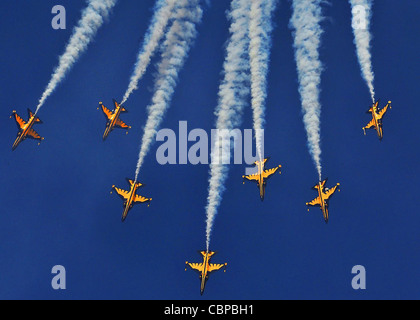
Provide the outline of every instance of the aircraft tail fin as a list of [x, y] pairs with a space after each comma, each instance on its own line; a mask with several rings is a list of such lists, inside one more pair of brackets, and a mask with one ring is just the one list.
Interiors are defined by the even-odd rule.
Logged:
[[37, 123], [43, 124], [42, 123], [42, 121], [37, 117], [35, 115], [28, 107], [28, 111], [29, 119], [33, 117], [34, 115], [35, 117], [35, 118], [34, 122]]
[[129, 186], [133, 186], [135, 183], [138, 188], [142, 186], [143, 186], [143, 184], [136, 181], [132, 180], [128, 178], [126, 178], [127, 182], [131, 185]]
[[326, 184], [326, 183], [328, 180], [328, 178], [324, 179], [326, 180], [321, 181], [313, 187], [314, 190], [318, 190], [320, 187], [320, 185], [322, 189]]
[[[262, 161], [263, 165], [264, 164], [271, 158], [268, 157], [266, 158]], [[259, 165], [261, 162], [261, 161], [258, 160], [254, 162], [254, 165]]]
[[198, 251], [200, 255], [201, 254], [204, 258], [206, 254], [206, 251]]
[[375, 108], [377, 109], [379, 106], [380, 101], [379, 99], [374, 103], [373, 104], [373, 105], [369, 107], [368, 111], [365, 113], [369, 114], [373, 113]]
[[120, 107], [121, 107], [121, 113], [125, 113], [128, 112], [126, 108], [120, 104], [114, 99], [113, 100], [114, 104], [116, 109]]
[[[210, 257], [214, 256], [217, 252], [209, 251], [208, 252], [208, 256]], [[204, 251], [199, 251], [200, 254], [204, 257], [206, 256], [207, 252], [208, 251], [202, 250]]]

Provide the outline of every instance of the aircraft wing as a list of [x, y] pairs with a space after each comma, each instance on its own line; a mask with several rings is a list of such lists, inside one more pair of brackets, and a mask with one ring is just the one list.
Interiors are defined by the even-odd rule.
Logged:
[[244, 176], [244, 179], [246, 179], [250, 181], [259, 181], [259, 174], [254, 174], [252, 175]]
[[101, 103], [101, 107], [103, 112], [108, 120], [110, 120], [113, 115], [113, 113], [107, 108], [102, 104]]
[[380, 110], [378, 115], [378, 119], [382, 119], [386, 112], [387, 112], [390, 105], [388, 103], [384, 108]]
[[270, 169], [263, 172], [263, 178], [266, 179], [268, 178], [278, 171], [279, 167], [275, 167], [277, 168]]
[[365, 129], [369, 129], [373, 127], [375, 127], [375, 120], [373, 119], [363, 128]]
[[209, 264], [209, 267], [208, 272], [218, 271], [219, 270], [225, 266], [225, 264]]
[[128, 200], [129, 196], [129, 192], [119, 188], [115, 187], [114, 188], [115, 190], [119, 196], [125, 200]]
[[117, 127], [124, 129], [129, 129], [130, 127], [121, 120], [119, 119], [117, 119], [116, 124]]
[[307, 205], [314, 206], [321, 205], [321, 201], [320, 197], [317, 197], [317, 198], [308, 203], [307, 204]]
[[42, 137], [35, 131], [36, 130], [30, 129], [27, 134], [27, 137], [33, 139], [38, 140], [42, 140]]
[[17, 126], [19, 130], [22, 129], [23, 126], [27, 124], [26, 123], [15, 111], [13, 114], [13, 115], [16, 122]]
[[194, 270], [200, 272], [203, 270], [203, 264], [201, 263], [202, 264], [196, 263], [187, 263], [187, 265], [188, 265]]
[[336, 185], [336, 186], [330, 189], [326, 192], [325, 191], [324, 196], [325, 200], [328, 200], [336, 191], [339, 186], [340, 185]]
[[137, 195], [136, 194], [134, 201], [136, 203], [143, 203], [151, 201], [151, 199], [147, 198]]

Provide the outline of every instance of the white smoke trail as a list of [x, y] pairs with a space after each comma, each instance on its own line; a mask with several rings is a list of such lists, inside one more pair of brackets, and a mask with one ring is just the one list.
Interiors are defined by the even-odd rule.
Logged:
[[[253, 0], [250, 12], [250, 26], [249, 30], [250, 44], [249, 49], [251, 72], [251, 88], [254, 129], [257, 133], [264, 129], [265, 121], [265, 103], [267, 95], [267, 79], [269, 64], [271, 44], [271, 33], [273, 28], [272, 23], [272, 16], [277, 4], [277, 0]], [[256, 133], [256, 148], [261, 161], [262, 159], [262, 136]]]
[[111, 10], [116, 4], [117, 0], [88, 0], [88, 7], [82, 11], [82, 19], [78, 22], [78, 26], [75, 28], [63, 55], [59, 59], [59, 63], [54, 72], [48, 85], [39, 101], [36, 111], [36, 114], [44, 104], [46, 100], [55, 90], [71, 69], [82, 53], [85, 51], [100, 27], [108, 16]]
[[[242, 116], [242, 110], [246, 106], [249, 95], [249, 58], [248, 54], [249, 42], [248, 36], [251, 0], [232, 0], [231, 9], [229, 16], [231, 23], [230, 31], [231, 35], [227, 48], [227, 55], [224, 64], [224, 78], [219, 89], [219, 100], [216, 112], [217, 120], [216, 125], [219, 130], [231, 130], [240, 125]], [[223, 139], [216, 139], [215, 143], [212, 150], [212, 160], [210, 166], [209, 191], [206, 210], [207, 219], [206, 234], [206, 240], [207, 250], [209, 250], [211, 234], [215, 217], [219, 208], [224, 190], [224, 185], [228, 172], [228, 167], [222, 163], [229, 163], [230, 159], [230, 144], [223, 143], [225, 139], [222, 132], [220, 132]]]
[[199, 0], [177, 0], [174, 14], [175, 20], [173, 24], [166, 35], [166, 38], [163, 47], [162, 59], [158, 66], [158, 72], [155, 84], [155, 91], [151, 104], [148, 108], [148, 118], [145, 127], [135, 175], [135, 180], [137, 180], [144, 160], [157, 133], [157, 131], [170, 104], [177, 83], [179, 71], [183, 66], [188, 55], [189, 50], [197, 34], [196, 24], [200, 22], [202, 17], [202, 10], [199, 4]]
[[349, 0], [352, 8], [352, 24], [355, 40], [354, 40], [357, 50], [357, 54], [363, 77], [366, 82], [370, 92], [373, 103], [375, 103], [374, 76], [370, 49], [371, 38], [370, 27], [370, 23], [372, 12], [372, 0]]
[[321, 41], [322, 30], [320, 24], [322, 17], [321, 0], [293, 0], [293, 15], [289, 26], [293, 29], [294, 39], [295, 57], [297, 65], [299, 84], [299, 90], [301, 97], [304, 124], [307, 132], [308, 140], [308, 146], [318, 172], [320, 182], [322, 177], [320, 135], [320, 123], [321, 105], [319, 100], [322, 65], [319, 58], [319, 49]]
[[138, 56], [134, 71], [131, 77], [129, 85], [121, 103], [124, 104], [133, 92], [138, 89], [138, 83], [143, 76], [151, 60], [153, 55], [161, 40], [172, 15], [176, 0], [158, 0], [155, 7], [154, 12], [155, 12], [150, 26], [145, 38], [142, 48]]

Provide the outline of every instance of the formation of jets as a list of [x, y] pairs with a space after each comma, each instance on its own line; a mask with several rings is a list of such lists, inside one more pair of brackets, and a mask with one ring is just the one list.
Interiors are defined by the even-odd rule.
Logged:
[[369, 129], [374, 128], [377, 132], [377, 134], [380, 140], [384, 139], [383, 138], [383, 125], [382, 120], [385, 114], [391, 106], [391, 101], [389, 101], [387, 105], [383, 108], [379, 110], [379, 100], [371, 106], [367, 112], [367, 113], [372, 115], [372, 119], [366, 126], [362, 128], [364, 132], [365, 136], [366, 134], [366, 129]]
[[[124, 201], [124, 210], [122, 216], [122, 223], [126, 220], [128, 214], [135, 204], [146, 203], [150, 203], [153, 198], [148, 198], [138, 195], [137, 192], [143, 185], [135, 180], [126, 179], [131, 187], [128, 191], [118, 188], [115, 185], [111, 187]], [[36, 124], [41, 124], [42, 122], [36, 115], [28, 109], [29, 120], [26, 123], [14, 110], [12, 114], [18, 127], [18, 132], [17, 137], [11, 149], [15, 150], [21, 142], [29, 138], [41, 141], [44, 140], [32, 127]], [[203, 259], [203, 263], [192, 263], [186, 262], [186, 265], [200, 274], [200, 293], [203, 295], [205, 287], [211, 273], [226, 267], [227, 263], [223, 264], [214, 264], [210, 263], [211, 258], [215, 255], [215, 252], [209, 251], [199, 251]], [[258, 187], [261, 201], [264, 201], [267, 180], [277, 172], [281, 173], [281, 165], [271, 169], [265, 169], [268, 158], [261, 161], [255, 161], [257, 172], [254, 174], [242, 176], [245, 184], [245, 180], [256, 182]], [[121, 114], [127, 112], [125, 108], [114, 99], [114, 111], [107, 109], [101, 101], [99, 105], [106, 118], [106, 128], [103, 137], [104, 141], [115, 128], [130, 129], [131, 127], [123, 122], [120, 118]], [[310, 202], [306, 203], [307, 206], [319, 206], [323, 214], [325, 222], [328, 223], [329, 219], [329, 200], [339, 188], [340, 183], [330, 189], [326, 188], [327, 178], [313, 187], [318, 193], [318, 197]], [[363, 129], [366, 135], [366, 129], [374, 128], [377, 132], [379, 139], [382, 140], [383, 136], [383, 125], [382, 121], [385, 114], [391, 106], [391, 101], [382, 109], [379, 108], [379, 100], [366, 112], [372, 115], [372, 120]]]
[[267, 182], [268, 179], [274, 174], [281, 169], [281, 165], [272, 169], [265, 170], [265, 165], [269, 158], [267, 158], [262, 161], [257, 161], [254, 163], [258, 170], [259, 171], [255, 174], [250, 175], [246, 176], [243, 176], [243, 179], [245, 180], [256, 182], [260, 193], [260, 197], [261, 201], [263, 201], [265, 196], [265, 190]]
[[142, 184], [127, 178], [127, 180], [130, 186], [130, 190], [128, 191], [118, 188], [115, 185], [111, 188], [116, 191], [119, 196], [123, 199], [124, 203], [124, 211], [122, 217], [122, 222], [124, 222], [130, 210], [133, 208], [134, 204], [147, 203], [153, 200], [151, 199], [153, 198], [146, 198], [139, 195], [137, 195], [137, 191], [140, 187], [144, 186]]
[[338, 189], [339, 192], [339, 188], [340, 184], [339, 183], [331, 189], [325, 188], [326, 183], [328, 179], [325, 179], [312, 188], [318, 192], [318, 197], [305, 205], [309, 206], [319, 206], [323, 214], [325, 222], [328, 223], [329, 219], [329, 213], [328, 208], [329, 204], [329, 200], [332, 196]]
[[203, 295], [207, 281], [208, 281], [210, 273], [217, 271], [227, 266], [227, 263], [221, 264], [214, 264], [210, 263], [211, 258], [217, 253], [210, 251], [199, 251], [203, 258], [203, 262], [201, 263], [189, 263], [187, 260], [186, 265], [188, 266], [193, 270], [199, 273], [200, 277], [200, 291], [201, 295]]
[[101, 101], [99, 104], [99, 108], [97, 109], [101, 108], [106, 118], [106, 128], [103, 137], [104, 142], [106, 139], [112, 131], [116, 128], [127, 129], [125, 130], [131, 129], [131, 126], [129, 126], [123, 122], [120, 118], [121, 113], [124, 113], [128, 112], [126, 109], [115, 100], [113, 100], [113, 102], [115, 107], [113, 111], [111, 111], [107, 108], [106, 108]]
[[18, 132], [17, 137], [12, 147], [13, 152], [17, 148], [19, 144], [28, 138], [37, 140], [41, 141], [45, 139], [39, 135], [32, 127], [36, 124], [42, 124], [42, 122], [32, 111], [28, 109], [28, 115], [29, 119], [26, 123], [14, 110], [10, 118], [14, 118], [16, 122], [18, 128]]
[[[42, 121], [33, 112], [28, 109], [29, 119], [26, 123], [14, 110], [11, 117], [14, 117], [18, 127], [18, 134], [11, 150], [15, 150], [20, 143], [28, 138], [29, 138], [41, 141], [45, 139], [32, 129], [35, 124], [42, 124]], [[103, 140], [106, 140], [110, 133], [116, 128], [126, 129], [127, 131], [132, 128], [120, 119], [120, 115], [128, 111], [114, 99], [114, 110], [112, 111], [106, 107], [101, 101], [98, 109], [101, 109], [105, 116], [106, 120], [106, 128], [103, 136]], [[379, 100], [371, 106], [367, 112], [367, 113], [372, 115], [372, 119], [366, 126], [362, 128], [365, 134], [367, 129], [374, 128], [377, 132], [379, 139], [383, 140], [383, 118], [386, 113], [391, 107], [391, 101], [382, 109], [379, 108]], [[259, 172], [253, 175], [243, 176], [244, 179], [257, 182], [260, 193], [261, 200], [264, 199], [266, 180], [274, 173], [281, 168], [281, 166], [268, 170], [263, 170], [268, 159], [264, 159], [263, 161], [256, 161], [255, 164]]]

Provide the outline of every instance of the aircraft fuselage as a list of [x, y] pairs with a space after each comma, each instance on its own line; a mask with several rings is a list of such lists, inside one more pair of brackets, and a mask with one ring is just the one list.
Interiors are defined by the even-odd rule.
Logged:
[[130, 210], [132, 209], [135, 197], [136, 197], [136, 192], [138, 188], [136, 183], [135, 182], [131, 188], [129, 196], [125, 204], [125, 208], [122, 217], [122, 222], [124, 222], [125, 221]]
[[266, 164], [262, 161], [261, 160], [258, 164], [259, 176], [259, 181], [258, 183], [260, 191], [260, 195], [261, 201], [263, 201], [265, 196], [265, 182], [263, 176], [265, 165]]
[[29, 120], [27, 124], [26, 124], [21, 128], [15, 141], [13, 145], [12, 150], [15, 150], [21, 142], [25, 140], [29, 131], [31, 130], [35, 122], [35, 116], [32, 116]]
[[108, 136], [114, 127], [115, 127], [116, 123], [120, 116], [121, 112], [121, 106], [118, 106], [114, 112], [112, 116], [107, 125], [103, 138], [105, 140]]
[[320, 206], [323, 213], [324, 218], [327, 224], [329, 219], [328, 206], [323, 196], [323, 187], [321, 181], [318, 186], [318, 192], [320, 199], [321, 206], [320, 204]]
[[203, 295], [208, 278], [208, 274], [210, 259], [208, 251], [204, 257], [203, 268], [201, 276], [201, 284], [200, 291], [201, 295]]
[[382, 139], [383, 137], [382, 125], [380, 121], [377, 116], [377, 109], [378, 108], [374, 107], [372, 109], [372, 116], [374, 120], [375, 124], [375, 128], [377, 132], [379, 139]]

